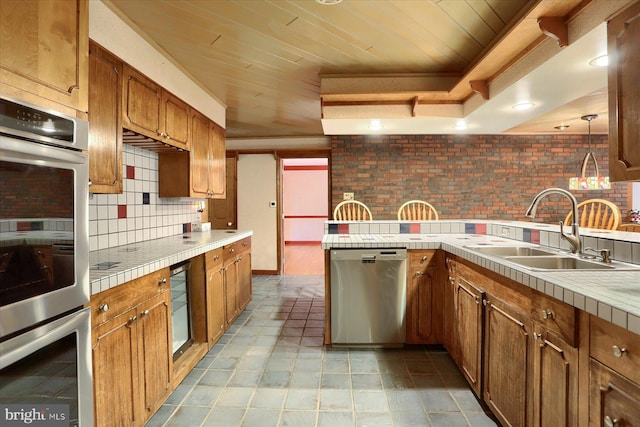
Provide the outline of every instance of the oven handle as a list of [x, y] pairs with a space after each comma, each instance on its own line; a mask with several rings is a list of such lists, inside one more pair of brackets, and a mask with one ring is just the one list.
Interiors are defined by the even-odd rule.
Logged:
[[87, 163], [87, 155], [79, 151], [70, 150], [36, 143], [30, 143], [3, 135], [0, 135], [0, 158], [6, 161], [15, 161], [19, 162], [39, 160], [45, 160], [82, 165]]
[[41, 348], [62, 338], [77, 330], [81, 334], [88, 337], [90, 333], [90, 308], [86, 308], [68, 315], [21, 334], [4, 342], [0, 343], [0, 370], [14, 363], [35, 352]]

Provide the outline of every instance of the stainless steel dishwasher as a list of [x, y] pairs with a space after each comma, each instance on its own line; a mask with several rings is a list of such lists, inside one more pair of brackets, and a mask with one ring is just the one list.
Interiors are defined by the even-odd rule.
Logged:
[[331, 341], [334, 346], [400, 347], [404, 344], [406, 332], [405, 318], [406, 306], [406, 249], [332, 249], [330, 253], [331, 319]]

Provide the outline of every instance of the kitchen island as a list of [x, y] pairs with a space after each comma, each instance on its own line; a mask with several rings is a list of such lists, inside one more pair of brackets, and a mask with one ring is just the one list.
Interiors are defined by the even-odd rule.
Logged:
[[[408, 344], [441, 344], [447, 349], [478, 397], [485, 402], [502, 424], [513, 425], [632, 425], [640, 416], [640, 234], [600, 230], [581, 230], [584, 247], [609, 250], [615, 267], [597, 264], [589, 269], [558, 270], [526, 267], [507, 257], [483, 253], [477, 248], [523, 246], [550, 250], [555, 254], [569, 247], [560, 239], [558, 226], [536, 223], [462, 220], [458, 221], [414, 222], [380, 221], [355, 223], [328, 221], [321, 247], [325, 248], [327, 273], [331, 262], [330, 250], [373, 248], [406, 248], [408, 253], [406, 323]], [[324, 344], [331, 345], [331, 278], [328, 273], [325, 277], [326, 323]]]

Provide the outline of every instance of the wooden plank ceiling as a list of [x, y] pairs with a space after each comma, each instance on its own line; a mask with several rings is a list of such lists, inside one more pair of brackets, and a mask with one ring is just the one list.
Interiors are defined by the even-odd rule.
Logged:
[[[491, 81], [520, 55], [543, 37], [537, 23], [537, 16], [568, 16], [582, 6], [580, 0], [347, 0], [331, 6], [308, 0], [104, 0], [107, 5], [134, 24], [142, 35], [156, 44], [212, 94], [227, 105], [227, 137], [254, 137], [322, 135], [321, 116], [321, 76], [341, 78], [342, 87], [322, 93], [323, 102], [353, 102], [377, 98], [395, 101], [394, 95], [384, 95], [385, 85], [396, 77], [427, 75], [436, 77], [434, 89], [421, 91], [419, 102], [431, 98], [459, 103], [472, 94], [468, 80]], [[355, 89], [362, 74], [381, 77], [373, 87]]]

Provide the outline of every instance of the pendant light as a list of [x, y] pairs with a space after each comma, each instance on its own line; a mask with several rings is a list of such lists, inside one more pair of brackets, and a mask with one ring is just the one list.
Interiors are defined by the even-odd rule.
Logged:
[[[599, 167], [595, 155], [591, 150], [591, 121], [599, 117], [595, 114], [591, 114], [580, 117], [582, 120], [586, 120], [588, 123], [588, 151], [583, 159], [580, 176], [570, 178], [569, 189], [574, 190], [597, 190], [610, 189], [611, 187], [608, 176], [599, 176]], [[586, 171], [590, 159], [594, 163], [595, 175], [591, 176], [587, 176]]]

